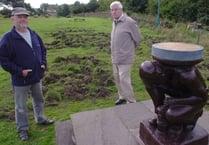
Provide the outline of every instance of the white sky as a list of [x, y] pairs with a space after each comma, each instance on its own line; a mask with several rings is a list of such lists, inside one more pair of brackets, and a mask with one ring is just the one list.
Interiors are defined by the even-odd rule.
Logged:
[[40, 6], [42, 3], [55, 4], [61, 5], [62, 4], [73, 4], [77, 1], [81, 2], [80, 3], [86, 4], [91, 0], [26, 0], [23, 2], [28, 3], [30, 3], [31, 7], [34, 8], [40, 8]]

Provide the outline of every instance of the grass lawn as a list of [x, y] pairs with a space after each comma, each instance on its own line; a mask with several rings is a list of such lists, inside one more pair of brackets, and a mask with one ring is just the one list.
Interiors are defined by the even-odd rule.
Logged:
[[[70, 119], [70, 115], [74, 113], [114, 106], [114, 101], [118, 98], [115, 86], [111, 84], [106, 86], [111, 93], [104, 97], [97, 97], [91, 92], [86, 97], [80, 100], [67, 97], [65, 93], [66, 86], [71, 86], [70, 81], [79, 81], [78, 79], [70, 80], [73, 76], [73, 70], [77, 72], [81, 71], [78, 66], [89, 66], [94, 74], [93, 79], [95, 83], [88, 86], [90, 90], [95, 91], [95, 87], [98, 87], [98, 81], [99, 77], [94, 73], [98, 70], [103, 70], [109, 75], [111, 80], [112, 74], [112, 70], [108, 44], [111, 30], [111, 18], [101, 18], [85, 17], [85, 21], [74, 21], [74, 18], [46, 18], [42, 17], [36, 18], [30, 17], [30, 27], [40, 34], [46, 44], [48, 51], [47, 57], [48, 63], [48, 69], [46, 73], [46, 77], [52, 76], [52, 74], [56, 74], [63, 79], [63, 81], [59, 79], [52, 83], [47, 83], [47, 80], [44, 80], [44, 86], [48, 88], [47, 97], [54, 96], [58, 104], [54, 106], [50, 106], [46, 105], [45, 110], [45, 114], [56, 122]], [[0, 145], [56, 145], [55, 134], [55, 125], [47, 126], [36, 125], [33, 116], [31, 99], [28, 100], [28, 107], [30, 128], [29, 133], [29, 140], [24, 142], [19, 139], [16, 130], [16, 126], [14, 118], [14, 104], [12, 90], [10, 83], [10, 75], [1, 68], [0, 69], [0, 131]], [[138, 102], [145, 100], [150, 98], [143, 85], [138, 73], [138, 68], [143, 61], [152, 59], [151, 55], [151, 46], [154, 41], [179, 41], [193, 43], [197, 43], [197, 34], [192, 32], [187, 28], [187, 24], [173, 24], [174, 28], [157, 27], [145, 22], [139, 22], [139, 27], [140, 27], [143, 39], [141, 44], [136, 51], [136, 59], [132, 67], [132, 81], [135, 94]], [[207, 85], [209, 76], [208, 69], [209, 55], [208, 32], [202, 30], [199, 44], [204, 46], [205, 50], [204, 56], [204, 61], [199, 64], [198, 65]], [[0, 36], [7, 32], [12, 26], [10, 19], [5, 19], [1, 18], [0, 28]], [[60, 58], [64, 58], [66, 60], [75, 56], [81, 60], [80, 64], [76, 65], [71, 62], [66, 64], [62, 62], [56, 63]], [[85, 63], [90, 60], [82, 61], [82, 59], [92, 56], [100, 63], [95, 67], [90, 63]], [[72, 44], [61, 40], [67, 37], [75, 46], [70, 48], [65, 44]], [[57, 35], [61, 33], [63, 34], [59, 40]], [[53, 41], [55, 45], [51, 45]], [[66, 76], [67, 73], [70, 77]], [[81, 76], [85, 78], [87, 76]]]

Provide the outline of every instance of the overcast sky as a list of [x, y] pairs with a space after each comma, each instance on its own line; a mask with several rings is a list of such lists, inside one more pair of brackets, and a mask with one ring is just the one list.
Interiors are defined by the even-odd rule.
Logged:
[[30, 3], [31, 7], [36, 8], [40, 8], [40, 6], [42, 3], [55, 4], [61, 5], [62, 4], [74, 4], [75, 2], [76, 1], [80, 1], [78, 2], [86, 4], [91, 0], [26, 0], [23, 2], [28, 3]]

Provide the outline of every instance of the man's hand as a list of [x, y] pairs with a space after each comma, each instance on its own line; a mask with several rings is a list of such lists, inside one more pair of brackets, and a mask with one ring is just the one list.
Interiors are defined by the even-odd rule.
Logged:
[[29, 74], [28, 73], [32, 71], [32, 69], [26, 69], [22, 71], [22, 76], [25, 77]]
[[41, 65], [41, 68], [44, 69], [45, 69], [45, 65]]

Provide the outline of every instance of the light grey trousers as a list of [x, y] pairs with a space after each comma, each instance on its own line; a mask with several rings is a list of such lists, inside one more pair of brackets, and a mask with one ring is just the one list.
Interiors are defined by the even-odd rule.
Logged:
[[126, 100], [128, 104], [129, 103], [133, 103], [136, 102], [135, 96], [133, 90], [131, 83], [131, 79], [130, 74], [131, 64], [123, 65], [113, 64], [113, 71], [114, 79], [116, 86], [118, 90], [119, 98], [122, 99]]
[[28, 120], [27, 107], [27, 100], [30, 95], [31, 95], [32, 99], [34, 113], [35, 121], [38, 123], [44, 120], [45, 119], [43, 111], [44, 111], [44, 99], [42, 91], [42, 84], [41, 82], [30, 85], [24, 86], [13, 86], [14, 93], [15, 107], [15, 117], [18, 131], [23, 130], [28, 130], [29, 128]]

